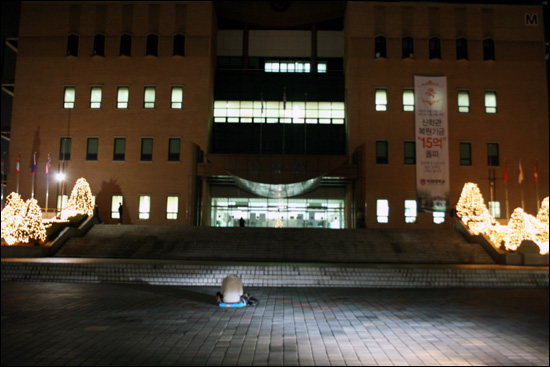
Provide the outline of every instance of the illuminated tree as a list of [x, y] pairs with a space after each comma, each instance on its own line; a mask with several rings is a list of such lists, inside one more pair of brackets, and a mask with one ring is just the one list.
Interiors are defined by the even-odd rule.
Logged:
[[547, 225], [548, 227], [549, 223], [549, 197], [545, 197], [542, 202], [541, 207], [537, 215], [537, 219], [542, 223]]
[[35, 239], [41, 241], [46, 241], [46, 232], [44, 224], [42, 222], [42, 213], [41, 209], [38, 204], [36, 199], [32, 198], [26, 201], [23, 211], [25, 214], [24, 219], [24, 224], [22, 230], [22, 235], [21, 242], [28, 243], [30, 239]]
[[485, 205], [483, 197], [478, 187], [475, 183], [466, 183], [463, 188], [461, 195], [456, 207], [457, 211], [457, 215], [468, 227], [476, 235], [485, 231], [486, 227], [496, 225], [496, 222]]
[[24, 221], [23, 210], [25, 204], [18, 193], [12, 192], [7, 196], [5, 206], [1, 213], [1, 236], [5, 241], [7, 245], [12, 245], [19, 242]]
[[29, 199], [25, 203], [17, 193], [11, 193], [6, 199], [6, 206], [2, 212], [2, 237], [5, 241], [7, 245], [13, 245], [17, 243], [29, 243], [30, 239], [34, 239], [42, 241], [46, 241], [46, 233], [45, 228], [42, 222], [42, 212], [35, 199]]
[[89, 185], [84, 178], [79, 178], [76, 182], [71, 193], [68, 203], [61, 216], [63, 219], [80, 214], [88, 214], [93, 213], [93, 200], [91, 190]]

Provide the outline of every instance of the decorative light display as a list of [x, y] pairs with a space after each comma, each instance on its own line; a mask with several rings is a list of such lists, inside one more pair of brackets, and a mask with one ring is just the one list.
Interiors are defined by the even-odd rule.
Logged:
[[549, 212], [548, 197], [544, 199], [536, 219], [534, 216], [527, 214], [520, 208], [516, 208], [513, 213], [507, 226], [500, 225], [490, 214], [485, 204], [477, 184], [473, 183], [466, 183], [464, 187], [456, 207], [457, 215], [472, 233], [476, 235], [483, 233], [488, 237], [495, 247], [499, 247], [503, 246], [506, 250], [515, 251], [519, 247], [524, 240], [530, 240], [539, 246], [541, 255], [549, 253], [549, 223], [548, 225]]
[[89, 185], [84, 178], [79, 178], [76, 182], [70, 195], [69, 200], [66, 207], [65, 207], [60, 215], [61, 219], [66, 219], [70, 217], [74, 216], [78, 214], [92, 214], [94, 209], [92, 193]]
[[1, 214], [1, 236], [9, 246], [19, 243], [29, 243], [30, 239], [35, 239], [41, 241], [46, 241], [46, 232], [44, 224], [42, 222], [42, 213], [40, 208], [34, 198], [29, 199], [24, 203], [20, 195], [12, 192], [6, 199], [6, 205]]

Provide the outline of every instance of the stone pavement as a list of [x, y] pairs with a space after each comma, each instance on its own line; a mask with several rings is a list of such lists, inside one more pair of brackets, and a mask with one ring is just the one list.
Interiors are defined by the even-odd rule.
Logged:
[[1, 365], [334, 365], [549, 365], [549, 304], [548, 289], [403, 289], [244, 287], [261, 302], [257, 307], [222, 309], [215, 304], [215, 294], [219, 287], [197, 286], [157, 286], [141, 284], [100, 284], [3, 281], [1, 285]]

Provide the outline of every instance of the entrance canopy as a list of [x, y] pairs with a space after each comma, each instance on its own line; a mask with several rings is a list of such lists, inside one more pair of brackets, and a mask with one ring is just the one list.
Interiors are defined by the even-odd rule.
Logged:
[[285, 198], [298, 196], [315, 189], [319, 187], [323, 177], [316, 177], [305, 181], [286, 184], [272, 184], [255, 182], [236, 176], [232, 175], [233, 180], [239, 188], [243, 190], [261, 197], [274, 198]]

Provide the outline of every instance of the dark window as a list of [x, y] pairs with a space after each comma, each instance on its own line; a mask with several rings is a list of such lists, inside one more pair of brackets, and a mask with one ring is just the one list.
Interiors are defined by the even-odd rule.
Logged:
[[404, 164], [408, 165], [412, 165], [416, 164], [416, 159], [415, 142], [404, 142]]
[[132, 38], [131, 36], [127, 34], [122, 34], [120, 40], [120, 56], [131, 56], [131, 50]]
[[483, 53], [484, 61], [491, 60], [495, 60], [495, 54], [494, 41], [491, 39], [486, 39], [484, 40], [483, 41]]
[[376, 163], [379, 164], [388, 164], [388, 142], [386, 141], [377, 141], [376, 144]]
[[170, 138], [169, 140], [169, 144], [168, 161], [179, 161], [180, 159], [180, 139], [178, 138]]
[[468, 58], [467, 40], [464, 38], [460, 38], [456, 40], [456, 46], [457, 60], [459, 60], [463, 59], [467, 60]]
[[402, 40], [402, 57], [403, 59], [408, 58], [412, 58], [413, 56], [414, 49], [413, 45], [413, 41], [412, 37], [404, 37]]
[[105, 36], [101, 34], [97, 34], [94, 38], [94, 44], [93, 55], [96, 56], [104, 56], [105, 44]]
[[460, 165], [465, 166], [471, 166], [472, 164], [471, 149], [471, 143], [460, 143], [459, 150], [460, 148]]
[[79, 36], [75, 34], [72, 34], [68, 36], [67, 49], [67, 56], [78, 56], [78, 54]]
[[386, 38], [383, 36], [379, 36], [375, 38], [375, 58], [386, 57]]
[[488, 143], [487, 146], [488, 162], [488, 166], [499, 166], [499, 148], [498, 143]]
[[125, 143], [126, 139], [124, 138], [115, 138], [114, 143], [114, 151], [113, 160], [118, 161], [124, 161], [125, 159]]
[[70, 160], [71, 156], [71, 138], [61, 138], [60, 141], [60, 151], [59, 160]]
[[142, 138], [141, 147], [141, 161], [152, 161], [153, 147], [153, 139], [151, 138]]
[[185, 36], [180, 34], [178, 34], [174, 36], [173, 41], [173, 55], [185, 56]]
[[86, 160], [97, 160], [98, 158], [98, 138], [88, 138], [87, 143], [87, 149]]
[[146, 51], [146, 55], [151, 56], [158, 56], [158, 36], [154, 34], [150, 34], [147, 36]]
[[441, 48], [440, 39], [435, 37], [429, 39], [429, 58], [432, 59], [441, 59]]

